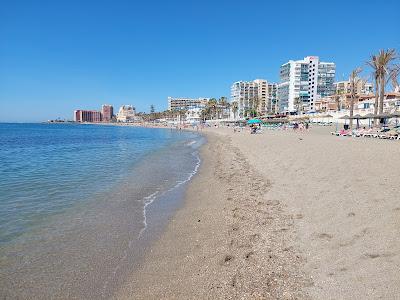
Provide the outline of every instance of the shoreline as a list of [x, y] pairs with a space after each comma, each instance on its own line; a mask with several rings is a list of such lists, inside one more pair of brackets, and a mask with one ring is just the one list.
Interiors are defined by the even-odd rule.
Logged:
[[265, 131], [259, 135], [251, 135], [247, 132], [233, 133], [231, 129], [212, 128], [203, 131], [209, 141], [201, 150], [202, 163], [198, 175], [190, 182], [183, 207], [176, 212], [159, 240], [152, 245], [138, 270], [128, 278], [127, 283], [115, 294], [114, 299], [171, 299], [215, 298], [274, 299], [372, 299], [380, 298], [391, 299], [400, 294], [400, 246], [397, 238], [400, 234], [399, 205], [396, 200], [400, 190], [396, 178], [396, 166], [400, 165], [400, 149], [394, 144], [383, 141], [357, 140], [329, 136], [329, 128], [313, 128], [307, 133]]
[[[291, 238], [288, 230], [292, 225], [292, 219], [282, 212], [281, 205], [270, 199], [265, 199], [265, 193], [270, 187], [270, 183], [250, 166], [240, 151], [232, 145], [229, 137], [222, 137], [214, 133], [206, 132], [208, 142], [201, 150], [202, 164], [198, 174], [189, 184], [184, 205], [171, 220], [161, 238], [155, 242], [145, 257], [141, 266], [128, 280], [128, 284], [115, 295], [115, 299], [144, 299], [177, 298], [181, 299], [206, 298], [283, 298], [305, 298], [300, 286], [309, 284], [309, 280], [299, 270], [303, 260], [286, 242]], [[283, 278], [293, 278], [289, 284]], [[226, 167], [233, 164], [238, 164], [233, 168]], [[265, 282], [269, 286], [265, 290]], [[251, 194], [247, 192], [253, 190]]]
[[149, 245], [158, 238], [168, 220], [182, 204], [187, 183], [197, 171], [199, 163], [197, 153], [203, 137], [189, 132], [181, 133], [174, 132], [166, 135], [179, 137], [171, 142], [144, 154], [120, 179], [109, 186], [101, 194], [93, 194], [84, 201], [71, 205], [71, 207], [49, 217], [39, 226], [26, 232], [12, 243], [6, 245], [1, 250], [0, 295], [7, 298], [27, 298], [31, 297], [42, 298], [109, 298], [123, 281], [135, 268]]

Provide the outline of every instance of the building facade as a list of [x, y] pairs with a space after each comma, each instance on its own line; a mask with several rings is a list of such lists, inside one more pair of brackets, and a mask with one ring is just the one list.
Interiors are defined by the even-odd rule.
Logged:
[[277, 98], [277, 85], [273, 83], [268, 83], [268, 81], [263, 79], [257, 79], [253, 81], [238, 81], [234, 83], [231, 87], [231, 103], [236, 102], [238, 109], [237, 115], [241, 118], [245, 117], [249, 111], [253, 110], [259, 112], [257, 113], [263, 115], [267, 113], [274, 113], [276, 108]]
[[[364, 80], [360, 80], [356, 79], [357, 83], [355, 86], [355, 93], [359, 95], [359, 94], [368, 95], [373, 93], [373, 84], [368, 82]], [[350, 80], [346, 81], [339, 81], [334, 83], [335, 89], [336, 94], [346, 94], [351, 93], [351, 84]]]
[[280, 67], [280, 82], [278, 86], [278, 92], [279, 112], [288, 113], [311, 112], [315, 111], [315, 103], [317, 99], [323, 98], [335, 94], [335, 88], [334, 83], [336, 68], [335, 64], [330, 62], [320, 62], [319, 57], [315, 56], [309, 56], [301, 60], [295, 61], [291, 60]]
[[102, 117], [101, 112], [97, 111], [89, 110], [75, 110], [74, 113], [74, 121], [77, 122], [91, 122], [95, 123], [100, 122], [102, 121]]
[[180, 98], [168, 97], [168, 110], [187, 110], [195, 108], [202, 108], [206, 107], [208, 102], [211, 98]]
[[102, 121], [105, 122], [111, 122], [113, 117], [113, 107], [114, 106], [105, 104], [103, 105], [102, 106]]
[[135, 121], [136, 113], [135, 107], [134, 107], [131, 105], [124, 105], [122, 106], [121, 106], [117, 115], [117, 121], [120, 122], [131, 122]]

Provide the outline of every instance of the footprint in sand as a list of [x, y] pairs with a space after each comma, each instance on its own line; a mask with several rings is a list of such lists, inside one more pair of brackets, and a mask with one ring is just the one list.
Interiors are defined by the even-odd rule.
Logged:
[[280, 204], [281, 203], [277, 200], [269, 200], [268, 202], [267, 200], [267, 205], [271, 205], [275, 206]]
[[333, 235], [326, 233], [321, 233], [317, 235], [318, 238], [327, 240], [331, 240], [333, 237]]
[[391, 257], [395, 255], [396, 254], [390, 253], [365, 253], [363, 256], [363, 258], [375, 259], [381, 257]]
[[340, 248], [341, 247], [350, 246], [357, 242], [357, 240], [361, 239], [363, 237], [368, 234], [369, 230], [369, 228], [364, 228], [360, 233], [353, 235], [353, 236], [350, 240], [343, 242], [339, 243]]

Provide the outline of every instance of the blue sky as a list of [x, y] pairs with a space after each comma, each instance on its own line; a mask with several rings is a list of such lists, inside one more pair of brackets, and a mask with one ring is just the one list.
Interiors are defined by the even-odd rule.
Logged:
[[[104, 102], [118, 107], [123, 104], [132, 104], [140, 111], [148, 111], [151, 103], [159, 110], [167, 109], [167, 96], [208, 97], [229, 96], [231, 83], [238, 80], [249, 80], [263, 78], [273, 81], [278, 81], [279, 66], [290, 59], [300, 59], [308, 55], [318, 55], [324, 61], [334, 61], [337, 65], [337, 78], [347, 77], [350, 70], [358, 66], [363, 66], [370, 55], [382, 48], [395, 48], [400, 51], [400, 1], [284, 1], [144, 1], [21, 1], [1, 1], [0, 20], [0, 121], [40, 121], [58, 117], [71, 119], [74, 109], [99, 109]], [[382, 22], [382, 27], [375, 25]]]

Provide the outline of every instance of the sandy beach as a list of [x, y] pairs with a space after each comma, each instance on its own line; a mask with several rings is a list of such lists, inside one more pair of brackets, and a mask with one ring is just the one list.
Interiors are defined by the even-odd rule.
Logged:
[[199, 174], [190, 183], [184, 205], [171, 220], [164, 234], [152, 247], [138, 271], [129, 278], [126, 285], [115, 295], [116, 299], [366, 299], [398, 299], [400, 295], [400, 188], [399, 184], [400, 144], [395, 141], [330, 136], [328, 128], [316, 128], [306, 133], [266, 130], [262, 134], [250, 135], [248, 131], [236, 133], [226, 128], [214, 128], [203, 131], [209, 140], [200, 153], [203, 161]]

